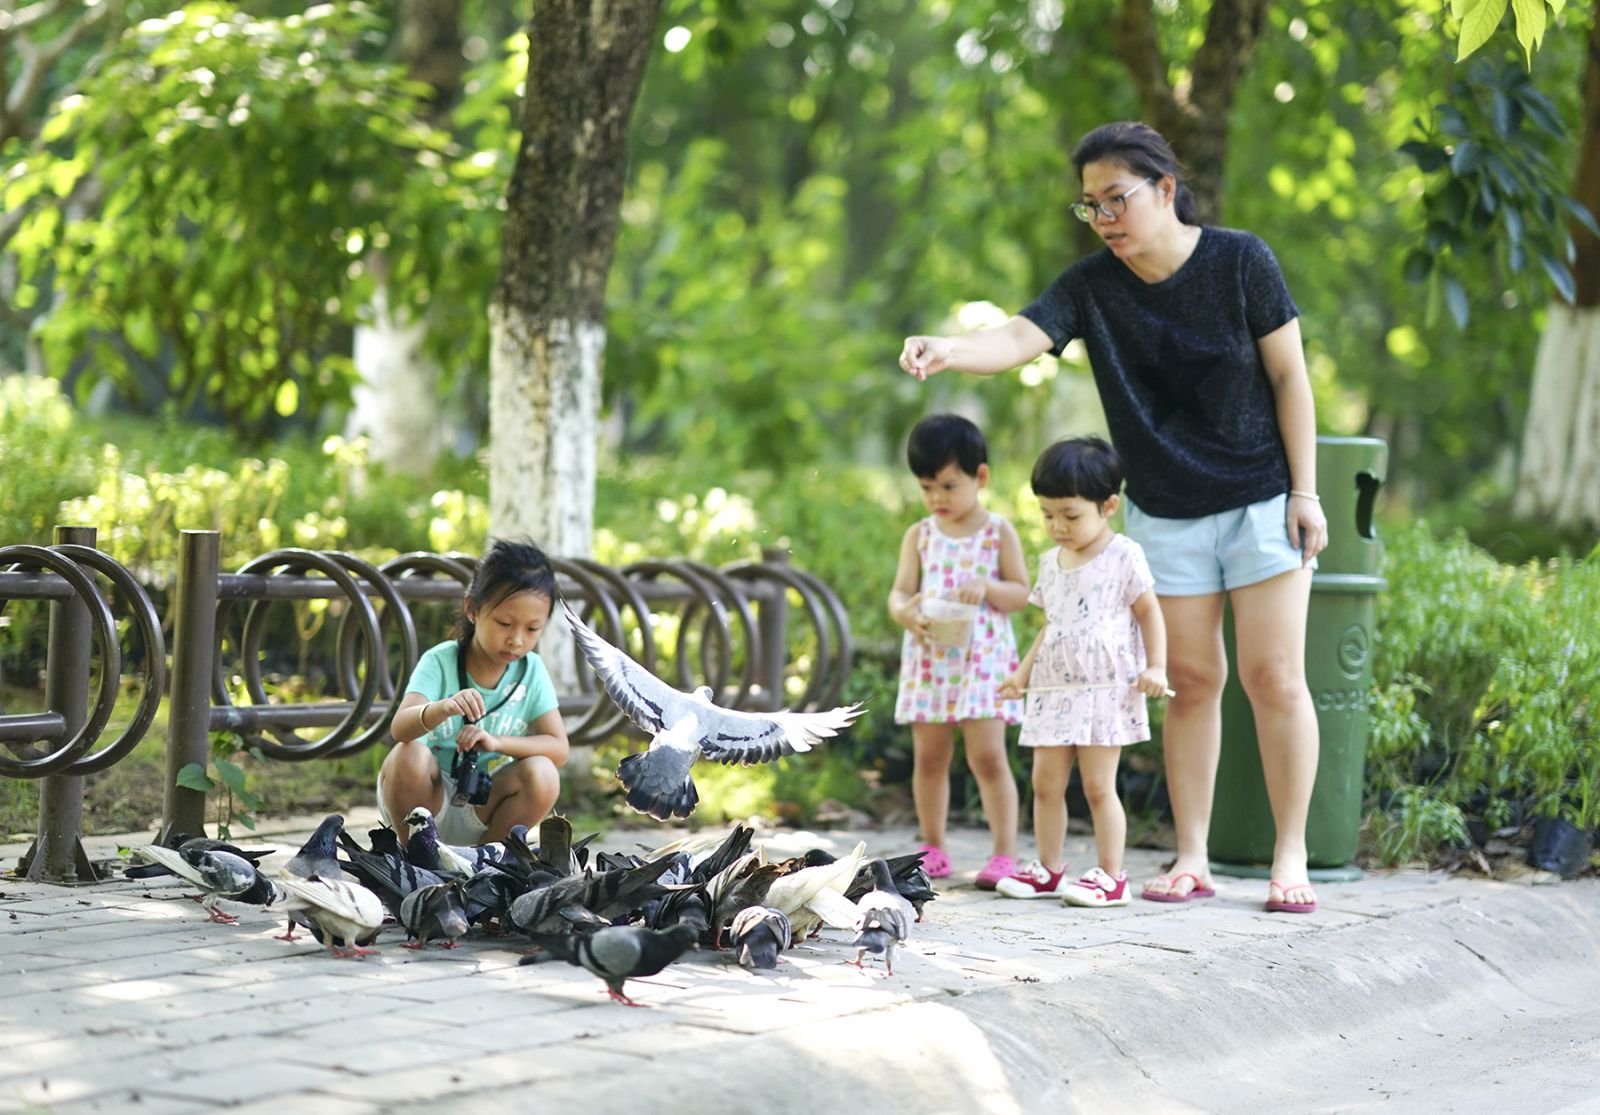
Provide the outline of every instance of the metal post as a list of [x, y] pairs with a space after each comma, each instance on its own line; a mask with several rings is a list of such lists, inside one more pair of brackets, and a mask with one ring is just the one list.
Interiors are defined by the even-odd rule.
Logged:
[[[42, 779], [37, 839], [19, 867], [30, 881], [69, 885], [99, 881], [81, 844], [84, 778], [76, 775], [50, 775]], [[50, 605], [46, 675], [46, 705], [64, 718], [64, 739], [79, 731], [88, 718], [89, 669], [93, 639], [87, 602], [75, 593]], [[56, 526], [53, 543], [94, 547], [97, 533], [94, 527]]]
[[[774, 711], [786, 708], [785, 678], [788, 655], [787, 650], [788, 588], [782, 582], [774, 580], [772, 584], [773, 593], [759, 598], [757, 622], [760, 644], [757, 675], [764, 690], [764, 706]], [[788, 565], [789, 552], [784, 548], [767, 547], [762, 550], [763, 562], [774, 565]]]
[[179, 771], [193, 762], [205, 768], [209, 757], [212, 667], [216, 646], [216, 621], [220, 559], [220, 534], [212, 531], [182, 531], [179, 572], [175, 590], [176, 604], [169, 697], [169, 730], [162, 832], [163, 842], [176, 832], [203, 835], [206, 799], [204, 792], [176, 785]]

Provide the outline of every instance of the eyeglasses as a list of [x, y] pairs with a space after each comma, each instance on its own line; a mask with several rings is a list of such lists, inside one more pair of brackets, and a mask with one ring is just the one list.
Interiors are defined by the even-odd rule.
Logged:
[[1082, 222], [1092, 223], [1097, 214], [1113, 220], [1118, 218], [1126, 211], [1127, 199], [1140, 189], [1154, 180], [1146, 178], [1123, 194], [1111, 197], [1100, 203], [1079, 201], [1073, 203], [1070, 207], [1072, 214]]

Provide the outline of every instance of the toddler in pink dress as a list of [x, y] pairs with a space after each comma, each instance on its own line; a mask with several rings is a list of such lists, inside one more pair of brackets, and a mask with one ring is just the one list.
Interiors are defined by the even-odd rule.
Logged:
[[[1028, 695], [1020, 745], [1033, 748], [1034, 822], [1039, 858], [996, 886], [1002, 896], [1021, 898], [1058, 897], [1071, 906], [1126, 906], [1130, 897], [1122, 864], [1127, 821], [1115, 785], [1121, 747], [1150, 739], [1146, 697], [1166, 695], [1166, 633], [1148, 564], [1140, 545], [1110, 529], [1109, 518], [1117, 508], [1123, 475], [1116, 454], [1103, 439], [1089, 437], [1057, 442], [1037, 461], [1031, 482], [1054, 547], [1043, 555], [1029, 602], [1043, 607], [1047, 621], [1020, 665], [1000, 686], [1003, 696]], [[1098, 863], [1075, 882], [1068, 880], [1062, 851], [1067, 827], [1066, 790], [1074, 760], [1094, 824]]]
[[[984, 509], [979, 497], [988, 480], [987, 449], [981, 433], [971, 421], [954, 415], [936, 415], [919, 422], [910, 435], [907, 460], [918, 479], [927, 515], [904, 533], [888, 612], [905, 629], [895, 721], [912, 727], [914, 755], [913, 791], [921, 834], [924, 868], [935, 878], [951, 875], [952, 867], [943, 846], [949, 799], [949, 774], [958, 726], [992, 834], [993, 854], [974, 880], [979, 888], [990, 889], [1016, 871], [1017, 790], [1005, 748], [1006, 727], [1021, 719], [1021, 701], [1001, 699], [998, 685], [1017, 665], [1017, 650], [1008, 615], [1027, 606], [1028, 583], [1020, 539], [1009, 521]], [[939, 604], [964, 616], [951, 621], [937, 615]]]

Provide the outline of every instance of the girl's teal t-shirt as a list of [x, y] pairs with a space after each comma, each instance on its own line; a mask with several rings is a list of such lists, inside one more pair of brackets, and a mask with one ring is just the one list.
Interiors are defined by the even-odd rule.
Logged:
[[[527, 736], [531, 724], [541, 716], [558, 707], [558, 699], [547, 670], [537, 653], [528, 653], [521, 662], [509, 664], [495, 688], [485, 688], [467, 675], [468, 682], [482, 694], [486, 708], [493, 709], [478, 725], [495, 736]], [[460, 688], [459, 645], [454, 639], [435, 645], [422, 655], [405, 688], [433, 702], [455, 694]], [[463, 717], [454, 714], [420, 738], [437, 760], [441, 770], [448, 776], [456, 753], [456, 738], [466, 723]], [[491, 772], [512, 759], [498, 752], [481, 752], [479, 758], [480, 769]]]

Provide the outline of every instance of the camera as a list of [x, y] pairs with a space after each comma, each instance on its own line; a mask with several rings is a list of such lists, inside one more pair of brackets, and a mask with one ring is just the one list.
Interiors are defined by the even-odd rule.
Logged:
[[451, 804], [459, 807], [468, 804], [479, 806], [486, 804], [489, 798], [493, 781], [491, 775], [478, 768], [479, 753], [475, 751], [457, 751], [452, 762], [451, 776], [455, 783], [455, 790], [451, 798]]

